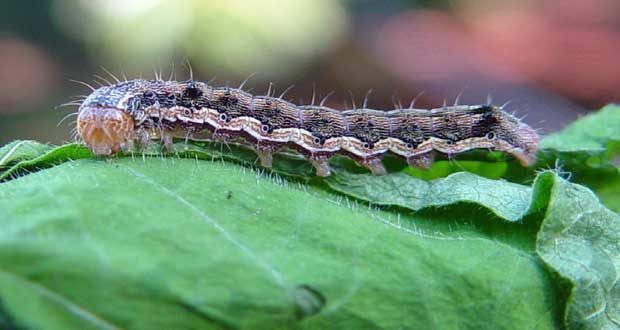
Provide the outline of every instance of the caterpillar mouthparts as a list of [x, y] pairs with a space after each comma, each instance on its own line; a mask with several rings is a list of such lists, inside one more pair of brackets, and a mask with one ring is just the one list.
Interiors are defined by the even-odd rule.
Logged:
[[363, 109], [340, 111], [323, 106], [307, 105], [299, 106], [273, 96], [255, 96], [240, 89], [225, 87], [213, 87], [201, 82], [190, 80], [185, 82], [135, 79], [100, 88], [93, 91], [81, 105], [78, 112], [77, 131], [84, 143], [97, 155], [112, 155], [120, 151], [127, 152], [133, 150], [133, 142], [136, 138], [142, 148], [146, 148], [151, 137], [163, 140], [165, 149], [171, 152], [173, 136], [196, 140], [241, 140], [253, 146], [263, 167], [271, 167], [273, 153], [285, 147], [290, 147], [303, 154], [314, 167], [318, 176], [330, 176], [329, 159], [335, 154], [344, 154], [377, 175], [387, 173], [381, 162], [381, 157], [388, 152], [404, 157], [410, 165], [426, 168], [432, 164], [434, 150], [451, 155], [478, 148], [503, 151], [516, 157], [524, 167], [534, 164], [539, 137], [532, 128], [495, 105], [457, 105], [428, 110], [409, 108], [386, 111]]

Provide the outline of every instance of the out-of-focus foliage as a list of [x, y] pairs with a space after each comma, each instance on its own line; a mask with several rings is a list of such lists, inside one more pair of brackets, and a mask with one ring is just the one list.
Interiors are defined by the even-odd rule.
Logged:
[[180, 1], [158, 0], [125, 1], [121, 0], [70, 1], [61, 0], [56, 3], [57, 19], [67, 33], [88, 43], [93, 55], [106, 63], [114, 62], [125, 67], [136, 69], [152, 63], [154, 58], [161, 64], [168, 66], [181, 53], [198, 66], [216, 67], [220, 71], [227, 71], [245, 75], [259, 69], [266, 74], [275, 76], [298, 69], [309, 59], [321, 54], [342, 37], [348, 26], [348, 16], [340, 1], [320, 0], [266, 1], [262, 0], [194, 0]]

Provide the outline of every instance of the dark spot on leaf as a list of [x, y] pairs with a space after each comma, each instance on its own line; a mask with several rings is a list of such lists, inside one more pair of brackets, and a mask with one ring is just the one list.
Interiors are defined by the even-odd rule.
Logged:
[[326, 304], [326, 298], [317, 290], [306, 284], [301, 284], [295, 288], [293, 293], [296, 306], [296, 315], [298, 319], [303, 319], [303, 318], [317, 314]]

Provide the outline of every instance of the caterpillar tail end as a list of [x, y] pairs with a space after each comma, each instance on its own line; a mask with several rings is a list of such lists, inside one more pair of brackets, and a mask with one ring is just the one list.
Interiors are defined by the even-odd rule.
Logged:
[[512, 153], [518, 160], [523, 167], [529, 167], [535, 165], [537, 160], [536, 155], [538, 150], [538, 146], [540, 138], [534, 129], [523, 123], [520, 123], [519, 138], [519, 148]]
[[95, 155], [104, 156], [110, 156], [120, 151], [129, 151], [133, 145], [133, 140], [134, 120], [130, 115], [118, 109], [105, 107], [88, 106], [80, 109], [77, 121], [77, 131], [81, 139], [85, 144]]

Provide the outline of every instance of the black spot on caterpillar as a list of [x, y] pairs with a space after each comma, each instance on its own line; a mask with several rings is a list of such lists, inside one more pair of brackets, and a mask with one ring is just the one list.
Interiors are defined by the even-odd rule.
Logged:
[[428, 110], [410, 108], [387, 111], [364, 109], [341, 111], [322, 106], [308, 105], [299, 106], [273, 96], [255, 96], [240, 89], [217, 87], [193, 80], [183, 82], [135, 79], [95, 89], [82, 103], [78, 111], [77, 132], [84, 143], [97, 155], [112, 155], [122, 150], [126, 152], [133, 149], [134, 140], [138, 140], [143, 149], [152, 137], [162, 139], [166, 150], [171, 151], [173, 136], [198, 140], [240, 139], [251, 145], [258, 154], [262, 166], [271, 167], [273, 153], [285, 147], [293, 148], [305, 156], [315, 166], [317, 176], [330, 176], [328, 161], [333, 154], [344, 154], [377, 175], [386, 173], [380, 158], [388, 152], [404, 157], [411, 166], [429, 167], [433, 160], [433, 151], [454, 154], [477, 148], [499, 150], [513, 155], [525, 166], [533, 165], [539, 137], [534, 130], [497, 106], [487, 105], [457, 105]]

